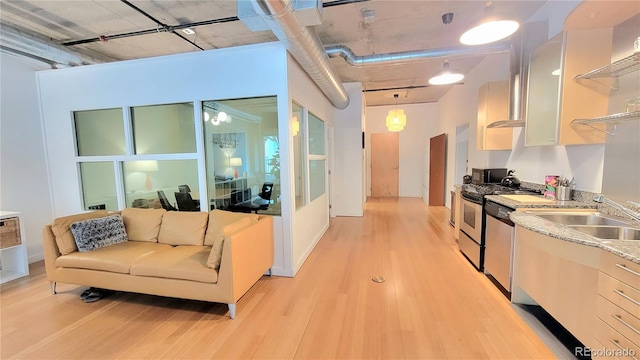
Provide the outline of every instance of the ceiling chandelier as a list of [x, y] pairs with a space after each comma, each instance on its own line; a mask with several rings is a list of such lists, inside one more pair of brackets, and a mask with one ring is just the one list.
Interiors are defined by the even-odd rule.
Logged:
[[397, 104], [398, 94], [394, 94], [395, 102], [395, 109], [390, 110], [386, 118], [386, 124], [388, 131], [393, 132], [398, 132], [403, 130], [406, 125], [406, 116], [403, 109], [397, 109]]
[[212, 140], [213, 144], [218, 146], [221, 148], [236, 148], [238, 144], [237, 133], [220, 133], [218, 134], [212, 134]]

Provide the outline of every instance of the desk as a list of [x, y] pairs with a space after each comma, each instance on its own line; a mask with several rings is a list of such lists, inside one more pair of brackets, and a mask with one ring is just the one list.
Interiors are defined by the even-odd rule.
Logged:
[[217, 209], [229, 207], [231, 194], [235, 190], [242, 190], [247, 188], [247, 178], [236, 178], [232, 179], [220, 181], [216, 181], [212, 189], [210, 198], [211, 200], [211, 204], [214, 205]]

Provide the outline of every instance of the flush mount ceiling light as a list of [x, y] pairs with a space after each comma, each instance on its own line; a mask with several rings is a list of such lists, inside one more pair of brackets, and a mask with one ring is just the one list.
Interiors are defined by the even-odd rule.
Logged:
[[386, 124], [388, 131], [393, 132], [398, 132], [403, 130], [406, 125], [406, 116], [403, 109], [397, 109], [397, 104], [398, 94], [394, 94], [395, 101], [396, 105], [394, 110], [390, 110], [386, 118]]
[[483, 18], [470, 29], [463, 33], [459, 40], [462, 44], [469, 45], [478, 45], [490, 43], [503, 39], [511, 35], [517, 31], [520, 25], [518, 21], [503, 18], [494, 14], [494, 10], [492, 2], [487, 2], [485, 5], [484, 14]]
[[434, 85], [446, 85], [456, 83], [464, 79], [464, 75], [460, 72], [454, 69], [451, 69], [447, 60], [445, 62], [442, 69], [434, 74], [429, 80], [429, 84]]

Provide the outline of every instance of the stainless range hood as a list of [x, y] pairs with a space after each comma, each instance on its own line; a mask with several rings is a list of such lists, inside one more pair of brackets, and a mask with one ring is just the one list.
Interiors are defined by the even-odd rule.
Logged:
[[548, 39], [548, 23], [545, 21], [524, 24], [521, 30], [512, 36], [512, 43], [510, 65], [510, 75], [509, 84], [510, 88], [509, 111], [509, 119], [497, 121], [487, 125], [487, 128], [525, 127], [525, 109], [527, 84], [528, 62], [531, 51]]

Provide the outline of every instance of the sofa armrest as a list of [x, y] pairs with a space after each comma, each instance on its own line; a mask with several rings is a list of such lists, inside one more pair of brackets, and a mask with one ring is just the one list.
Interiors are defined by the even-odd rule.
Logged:
[[47, 225], [43, 227], [43, 249], [44, 255], [45, 267], [47, 278], [50, 282], [56, 282], [54, 274], [56, 269], [55, 262], [58, 257], [62, 254], [59, 252], [54, 233], [52, 231], [51, 225]]
[[231, 295], [230, 303], [234, 303], [248, 291], [264, 274], [273, 264], [274, 256], [273, 218], [269, 216], [261, 216], [258, 222], [225, 237], [219, 271], [218, 285], [224, 288], [224, 292]]

